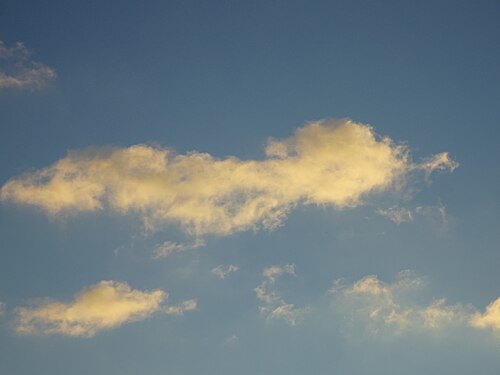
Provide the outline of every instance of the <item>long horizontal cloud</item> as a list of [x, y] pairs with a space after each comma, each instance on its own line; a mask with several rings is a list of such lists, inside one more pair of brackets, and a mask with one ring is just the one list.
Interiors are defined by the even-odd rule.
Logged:
[[349, 321], [343, 321], [357, 328], [363, 327], [370, 333], [376, 335], [397, 335], [407, 332], [429, 332], [437, 334], [445, 332], [450, 329], [459, 327], [488, 328], [494, 331], [500, 329], [500, 298], [490, 304], [484, 313], [480, 313], [477, 309], [470, 305], [458, 304], [450, 305], [443, 299], [434, 300], [430, 303], [418, 302], [421, 298], [418, 294], [423, 288], [425, 284], [424, 280], [409, 271], [401, 271], [394, 281], [389, 283], [381, 281], [375, 276], [367, 276], [351, 284], [346, 284], [340, 280], [335, 283], [331, 290], [333, 296], [332, 307], [341, 315], [350, 317]]
[[333, 206], [339, 208], [352, 207], [360, 204], [365, 193], [386, 190], [412, 171], [453, 170], [457, 165], [446, 152], [427, 159], [421, 164], [412, 164], [405, 146], [396, 144], [388, 138], [379, 138], [370, 126], [346, 120], [336, 121], [331, 120], [311, 123], [297, 130], [292, 137], [283, 140], [269, 139], [266, 149], [267, 159], [245, 161], [232, 157], [220, 160], [205, 153], [193, 152], [178, 156], [168, 149], [139, 145], [126, 148], [110, 148], [100, 147], [71, 152], [53, 165], [11, 179], [1, 189], [1, 200], [37, 206], [52, 215], [110, 208], [121, 213], [135, 212], [140, 214], [146, 227], [151, 229], [169, 222], [179, 223], [186, 232], [195, 235], [213, 234], [222, 235], [258, 227], [273, 228], [281, 224], [289, 211], [298, 203]]
[[4, 43], [0, 40], [0, 88], [20, 88], [39, 89], [49, 80], [56, 76], [55, 70], [46, 65], [31, 59], [31, 51], [25, 47], [23, 43], [19, 42], [10, 48], [6, 47]]
[[82, 336], [89, 337], [94, 335], [99, 331], [113, 328], [128, 322], [143, 320], [160, 309], [162, 303], [167, 297], [167, 293], [161, 290], [146, 291], [134, 290], [126, 283], [111, 281], [103, 281], [86, 289], [75, 296], [75, 300], [71, 303], [55, 302], [44, 302], [32, 308], [20, 308], [16, 311], [18, 319], [16, 330], [17, 334], [60, 334], [72, 336]]

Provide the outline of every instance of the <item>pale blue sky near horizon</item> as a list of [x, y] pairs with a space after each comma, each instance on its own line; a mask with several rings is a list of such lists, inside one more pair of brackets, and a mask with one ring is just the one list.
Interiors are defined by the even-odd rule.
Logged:
[[[398, 300], [400, 306], [425, 306], [443, 297], [448, 305], [483, 312], [488, 304], [500, 297], [500, 198], [499, 140], [500, 96], [500, 4], [496, 1], [147, 1], [4, 1], [0, 3], [0, 39], [8, 49], [20, 41], [33, 52], [30, 58], [53, 69], [57, 75], [39, 88], [0, 88], [0, 187], [18, 175], [48, 166], [65, 157], [68, 151], [97, 146], [128, 147], [139, 143], [171, 148], [181, 155], [196, 150], [221, 159], [232, 155], [242, 160], [264, 160], [267, 138], [285, 139], [312, 120], [349, 118], [357, 123], [370, 124], [376, 133], [407, 145], [415, 162], [444, 151], [460, 164], [452, 173], [434, 172], [431, 178], [410, 182], [405, 191], [365, 195], [358, 207], [339, 209], [329, 206], [297, 205], [278, 228], [241, 231], [222, 236], [207, 234], [205, 246], [154, 259], [154, 249], [165, 240], [190, 245], [195, 240], [173, 224], [147, 235], [137, 215], [125, 215], [107, 210], [53, 218], [38, 208], [5, 201], [0, 202], [0, 373], [5, 374], [247, 374], [395, 374], [498, 374], [500, 367], [500, 330], [475, 329], [461, 324], [436, 334], [418, 330], [372, 333], [347, 313], [329, 291], [337, 278], [349, 285], [372, 274], [389, 287], [396, 284], [399, 272], [408, 269], [423, 280], [423, 288]], [[32, 306], [44, 298], [70, 303], [75, 294], [103, 280], [121, 281], [140, 291], [162, 289], [169, 293], [168, 305], [196, 298], [197, 308], [179, 317], [158, 312], [147, 318], [98, 332], [93, 337], [69, 337], [59, 334], [17, 335], [18, 308]], [[304, 311], [303, 319], [294, 326], [281, 319], [265, 318], [254, 289], [265, 283], [262, 273], [265, 267], [295, 265], [295, 275], [283, 274], [273, 286], [278, 297]], [[412, 220], [397, 224], [379, 212], [398, 206], [412, 211]], [[210, 271], [218, 265], [236, 265], [239, 270], [220, 280]]]

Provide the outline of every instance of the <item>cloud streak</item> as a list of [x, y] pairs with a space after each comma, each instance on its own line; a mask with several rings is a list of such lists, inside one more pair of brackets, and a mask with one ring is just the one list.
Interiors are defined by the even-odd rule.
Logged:
[[179, 243], [168, 241], [163, 242], [155, 247], [153, 257], [154, 259], [158, 259], [167, 257], [177, 252], [183, 252], [189, 250], [200, 248], [205, 246], [205, 241], [198, 239], [192, 243]]
[[31, 51], [25, 47], [24, 43], [18, 42], [11, 48], [6, 47], [4, 43], [0, 40], [0, 88], [39, 89], [48, 81], [56, 76], [55, 70], [46, 65], [31, 59]]
[[146, 291], [134, 290], [126, 283], [111, 281], [102, 281], [76, 294], [74, 301], [68, 303], [53, 301], [43, 302], [32, 308], [18, 308], [16, 312], [18, 320], [16, 330], [17, 334], [59, 334], [71, 336], [89, 337], [94, 336], [97, 332], [117, 327], [125, 323], [143, 320], [160, 310], [162, 302], [168, 297], [167, 293], [161, 290]]
[[169, 223], [178, 223], [186, 233], [198, 236], [207, 234], [224, 235], [261, 227], [272, 229], [280, 225], [290, 211], [298, 204], [328, 206], [339, 208], [353, 207], [362, 203], [365, 195], [386, 190], [401, 182], [407, 174], [423, 170], [427, 174], [434, 170], [453, 170], [456, 166], [445, 153], [430, 158], [421, 165], [412, 163], [406, 147], [376, 135], [371, 127], [348, 120], [316, 121], [298, 129], [293, 136], [282, 140], [269, 139], [266, 148], [266, 159], [245, 161], [232, 157], [218, 159], [206, 153], [192, 152], [180, 156], [168, 149], [143, 145], [120, 148], [100, 147], [71, 152], [53, 165], [12, 178], [1, 188], [1, 200], [36, 206], [53, 216], [108, 209], [124, 214], [130, 212], [139, 214], [146, 228], [152, 230]]

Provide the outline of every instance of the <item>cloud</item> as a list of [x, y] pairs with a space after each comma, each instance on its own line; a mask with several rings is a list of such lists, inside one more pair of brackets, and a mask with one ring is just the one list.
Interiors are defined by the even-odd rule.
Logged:
[[229, 346], [235, 346], [239, 345], [240, 341], [238, 336], [233, 334], [233, 335], [230, 336], [225, 338], [224, 341], [225, 344]]
[[431, 219], [444, 225], [448, 224], [448, 217], [445, 206], [440, 204], [438, 205], [417, 206], [416, 208], [408, 208], [395, 206], [384, 209], [380, 208], [375, 211], [378, 214], [387, 218], [392, 221], [398, 225], [405, 222], [411, 222], [418, 217], [425, 217]]
[[399, 225], [400, 224], [405, 222], [409, 222], [413, 221], [413, 216], [412, 211], [406, 208], [395, 207], [391, 207], [387, 209], [377, 209], [376, 212], [380, 215], [386, 217], [390, 220]]
[[[441, 154], [426, 161], [422, 165], [412, 163], [406, 147], [376, 135], [371, 127], [348, 120], [316, 121], [298, 129], [292, 137], [282, 140], [268, 139], [265, 159], [244, 161], [233, 157], [218, 159], [206, 153], [192, 152], [178, 156], [169, 149], [140, 145], [123, 148], [96, 147], [72, 152], [49, 167], [29, 172], [11, 179], [1, 188], [1, 200], [36, 206], [53, 216], [108, 209], [124, 214], [131, 212], [139, 214], [146, 228], [152, 230], [169, 223], [178, 223], [187, 234], [199, 236], [208, 234], [223, 235], [261, 227], [272, 229], [282, 224], [290, 210], [298, 204], [329, 206], [340, 208], [354, 207], [361, 204], [365, 195], [386, 190], [400, 184], [408, 173], [456, 167], [448, 157]], [[167, 252], [176, 250], [175, 245], [166, 244]]]
[[483, 329], [488, 328], [500, 331], [500, 298], [498, 298], [489, 304], [486, 308], [485, 313], [480, 313], [478, 312], [473, 315], [471, 319], [471, 325], [474, 327]]
[[460, 304], [450, 305], [443, 299], [438, 299], [429, 303], [417, 302], [422, 299], [419, 294], [425, 285], [425, 281], [410, 271], [401, 271], [392, 283], [386, 283], [380, 280], [375, 276], [367, 276], [351, 284], [346, 284], [340, 280], [335, 283], [331, 290], [334, 297], [332, 303], [333, 307], [339, 314], [350, 317], [343, 322], [353, 328], [364, 327], [365, 330], [374, 335], [397, 335], [407, 332], [430, 332], [438, 334], [454, 327], [465, 327], [469, 325], [470, 319], [474, 311], [473, 307]]
[[456, 169], [460, 164], [452, 160], [447, 152], [443, 152], [428, 158], [427, 158], [421, 163], [416, 166], [416, 168], [424, 170], [426, 173], [428, 175], [437, 170], [440, 171], [449, 171], [451, 172]]
[[170, 315], [182, 315], [186, 312], [190, 311], [194, 311], [197, 307], [197, 301], [193, 299], [188, 300], [184, 301], [183, 302], [177, 305], [172, 305], [168, 306], [164, 309], [165, 313], [169, 314]]
[[5, 313], [5, 308], [6, 304], [4, 302], [0, 302], [0, 317], [4, 315]]
[[261, 284], [254, 289], [257, 298], [260, 302], [259, 310], [268, 320], [280, 318], [285, 320], [289, 324], [293, 326], [299, 323], [304, 317], [308, 310], [305, 308], [301, 309], [297, 308], [292, 304], [286, 302], [278, 295], [275, 287], [275, 283], [278, 278], [284, 274], [295, 275], [295, 265], [291, 264], [283, 266], [272, 266], [264, 269], [262, 274], [263, 276], [263, 280]]
[[205, 246], [205, 241], [198, 239], [196, 239], [195, 242], [186, 244], [181, 244], [174, 242], [166, 241], [161, 244], [157, 245], [154, 250], [154, 255], [152, 256], [156, 259], [167, 257], [176, 252], [181, 252], [194, 249], [200, 248]]
[[16, 330], [17, 334], [57, 334], [88, 337], [94, 336], [97, 332], [117, 327], [125, 323], [143, 320], [159, 310], [163, 301], [168, 297], [167, 293], [161, 290], [146, 291], [134, 290], [126, 283], [113, 281], [102, 281], [85, 289], [76, 295], [74, 301], [69, 303], [50, 301], [43, 302], [32, 308], [18, 308], [16, 311], [18, 319], [18, 324]]
[[238, 271], [239, 267], [236, 266], [231, 264], [232, 265], [223, 266], [225, 265], [220, 265], [212, 269], [211, 272], [212, 274], [221, 279], [225, 279], [225, 277], [234, 272]]
[[18, 42], [11, 48], [6, 47], [4, 43], [0, 40], [0, 89], [5, 88], [18, 88], [39, 89], [49, 80], [55, 77], [56, 73], [53, 69], [42, 63], [31, 60], [31, 51], [25, 47], [24, 43]]

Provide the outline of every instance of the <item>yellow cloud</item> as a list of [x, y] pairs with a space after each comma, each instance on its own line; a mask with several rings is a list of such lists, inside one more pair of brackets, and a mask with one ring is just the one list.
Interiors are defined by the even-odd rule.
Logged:
[[344, 120], [313, 122], [297, 130], [292, 137], [282, 140], [269, 139], [266, 149], [267, 159], [242, 161], [234, 157], [217, 159], [208, 154], [196, 152], [178, 156], [167, 149], [138, 145], [127, 148], [94, 148], [72, 152], [51, 166], [13, 178], [1, 188], [1, 200], [37, 206], [52, 215], [109, 208], [122, 213], [135, 212], [140, 215], [146, 227], [152, 229], [167, 223], [178, 223], [188, 233], [197, 236], [207, 234], [227, 235], [234, 232], [262, 227], [273, 228], [281, 224], [289, 211], [297, 204], [329, 205], [339, 208], [356, 206], [361, 203], [363, 196], [371, 192], [385, 190], [399, 181], [408, 173], [417, 169], [429, 170], [450, 167], [450, 159], [442, 154], [428, 160], [421, 167], [410, 162], [406, 148], [387, 139], [378, 137], [370, 126]]
[[132, 290], [128, 284], [114, 281], [103, 281], [86, 289], [75, 296], [75, 300], [71, 303], [55, 302], [44, 302], [33, 308], [17, 308], [18, 324], [15, 331], [19, 334], [60, 334], [72, 336], [82, 336], [89, 337], [94, 335], [99, 331], [114, 328], [124, 323], [142, 320], [159, 310], [163, 301], [167, 298], [167, 294], [161, 290], [146, 291]]
[[500, 298], [498, 298], [487, 306], [485, 311], [483, 314], [479, 313], [474, 314], [470, 322], [473, 327], [480, 328], [490, 328], [496, 330], [500, 330]]

